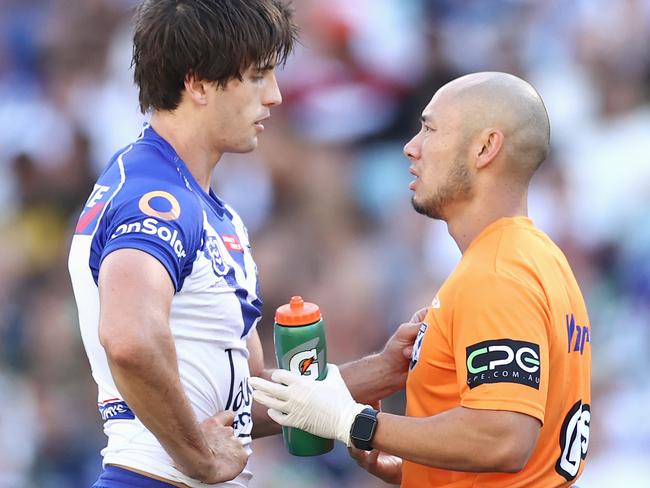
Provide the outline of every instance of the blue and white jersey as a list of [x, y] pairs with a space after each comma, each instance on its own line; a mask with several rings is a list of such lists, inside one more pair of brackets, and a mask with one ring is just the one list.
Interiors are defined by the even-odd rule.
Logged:
[[[173, 467], [172, 461], [156, 439], [137, 418], [122, 398], [114, 383], [98, 333], [99, 314], [98, 275], [102, 260], [113, 251], [124, 248], [139, 249], [157, 258], [167, 269], [176, 290], [171, 306], [170, 326], [175, 342], [181, 381], [199, 422], [221, 410], [235, 411], [234, 430], [250, 452], [252, 430], [247, 341], [262, 314], [256, 266], [251, 255], [247, 232], [239, 216], [214, 194], [203, 191], [172, 147], [148, 125], [138, 140], [115, 155], [99, 178], [78, 221], [69, 256], [69, 268], [79, 313], [82, 338], [98, 388], [98, 404], [108, 442], [102, 452], [104, 464], [116, 464], [131, 467], [194, 487], [207, 486], [187, 477]], [[229, 487], [246, 487], [252, 474], [247, 467], [234, 481], [214, 486]]]

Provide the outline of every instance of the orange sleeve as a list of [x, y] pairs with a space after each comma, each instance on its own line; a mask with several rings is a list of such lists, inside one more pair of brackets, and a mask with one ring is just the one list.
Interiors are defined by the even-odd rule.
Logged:
[[548, 389], [549, 368], [548, 311], [544, 294], [528, 284], [496, 274], [490, 274], [468, 281], [454, 296], [454, 315], [452, 321], [452, 337], [461, 405], [468, 408], [515, 411], [535, 417], [543, 423]]

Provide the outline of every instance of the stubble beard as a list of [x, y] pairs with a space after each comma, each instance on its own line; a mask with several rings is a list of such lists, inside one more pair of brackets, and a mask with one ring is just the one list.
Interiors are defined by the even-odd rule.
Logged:
[[416, 195], [414, 194], [411, 199], [412, 206], [416, 212], [437, 220], [445, 220], [445, 210], [452, 204], [471, 199], [473, 193], [472, 178], [466, 166], [462, 160], [456, 160], [450, 172], [444, 185], [439, 188], [436, 192], [421, 201], [416, 200]]

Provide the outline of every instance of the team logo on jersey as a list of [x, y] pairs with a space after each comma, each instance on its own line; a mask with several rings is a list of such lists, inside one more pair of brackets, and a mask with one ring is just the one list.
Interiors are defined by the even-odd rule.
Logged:
[[127, 419], [131, 420], [135, 418], [135, 416], [132, 411], [126, 403], [118, 399], [113, 399], [98, 403], [98, 408], [101, 416], [104, 421], [120, 419]]
[[[181, 213], [181, 209], [178, 200], [171, 194], [167, 192], [159, 190], [160, 191], [151, 191], [142, 196], [139, 201], [139, 209], [146, 215], [167, 221], [170, 221], [178, 219]], [[159, 208], [154, 208], [152, 204]]]
[[142, 221], [119, 225], [111, 236], [111, 239], [127, 233], [141, 233], [154, 236], [154, 235], [170, 245], [178, 258], [186, 257], [186, 253], [182, 240], [180, 239], [178, 230], [172, 230], [168, 227], [161, 225], [155, 218], [147, 218]]
[[431, 304], [431, 307], [435, 309], [439, 309], [441, 307], [441, 303], [438, 295], [436, 295], [433, 300]]
[[539, 345], [529, 342], [506, 339], [484, 341], [470, 346], [466, 348], [467, 383], [470, 389], [482, 384], [507, 382], [520, 384], [539, 389], [540, 375], [541, 370]]
[[555, 470], [568, 481], [572, 481], [576, 476], [580, 468], [581, 461], [586, 458], [589, 443], [591, 414], [589, 404], [583, 404], [580, 400], [573, 405], [565, 418], [561, 429], [560, 438], [560, 446], [561, 454], [556, 463]]
[[419, 359], [424, 337], [427, 327], [427, 326], [424, 322], [420, 324], [417, 336], [415, 340], [412, 353], [412, 357], [409, 365], [409, 369], [413, 369], [417, 363]]
[[302, 376], [306, 376], [316, 380], [319, 375], [319, 368], [318, 357], [316, 347], [308, 350], [298, 352], [292, 356], [289, 362], [289, 370], [298, 373]]
[[226, 276], [231, 267], [225, 262], [220, 250], [219, 239], [215, 236], [209, 235], [204, 231], [204, 239], [203, 252], [206, 258], [211, 262], [214, 273], [218, 276]]

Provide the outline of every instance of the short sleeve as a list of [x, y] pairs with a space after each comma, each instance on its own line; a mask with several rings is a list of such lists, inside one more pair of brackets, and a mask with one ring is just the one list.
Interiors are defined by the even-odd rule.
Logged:
[[542, 291], [532, 288], [529, 284], [495, 274], [488, 274], [472, 281], [455, 295], [453, 326], [453, 345], [461, 405], [468, 408], [515, 411], [535, 417], [543, 423], [547, 396], [549, 372], [548, 308]]
[[103, 221], [103, 244], [97, 253], [98, 260], [97, 270], [106, 256], [116, 250], [126, 248], [138, 249], [151, 255], [160, 261], [167, 270], [177, 292], [182, 288], [183, 280], [189, 273], [200, 245], [203, 225], [203, 211], [194, 194], [185, 188], [168, 186], [145, 180], [143, 184], [135, 184], [122, 190], [112, 202]]

